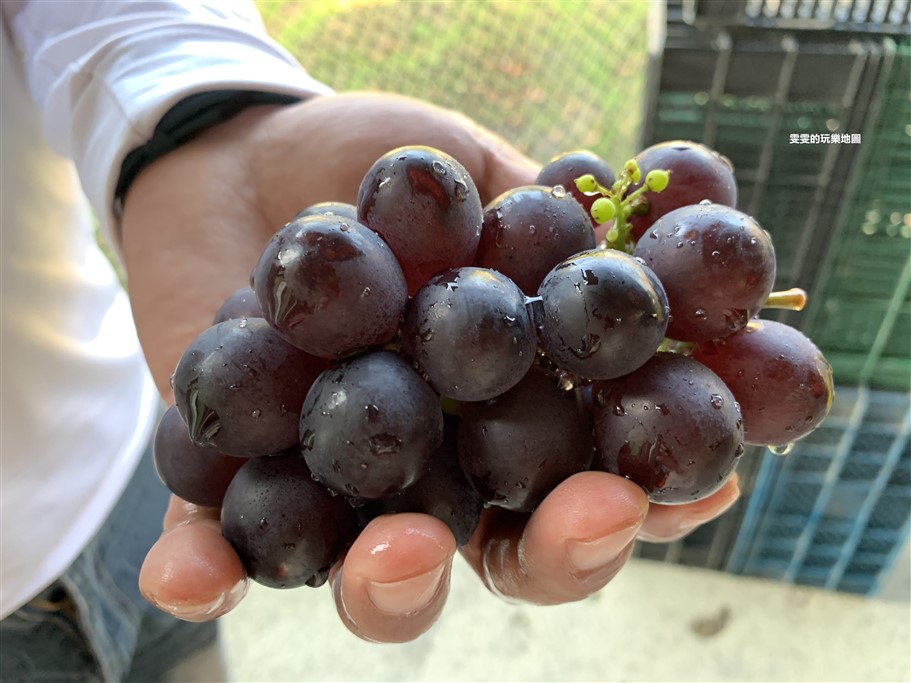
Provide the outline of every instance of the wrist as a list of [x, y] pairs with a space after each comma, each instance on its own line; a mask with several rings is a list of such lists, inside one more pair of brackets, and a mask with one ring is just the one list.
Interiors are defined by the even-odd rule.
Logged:
[[231, 120], [249, 108], [265, 105], [287, 105], [299, 102], [300, 98], [296, 96], [256, 91], [230, 90], [219, 90], [193, 94], [180, 101], [165, 114], [156, 126], [152, 136], [145, 144], [132, 150], [123, 160], [118, 181], [115, 188], [114, 205], [115, 214], [121, 218], [123, 214], [123, 207], [127, 193], [140, 173], [155, 161], [190, 141], [207, 130]]

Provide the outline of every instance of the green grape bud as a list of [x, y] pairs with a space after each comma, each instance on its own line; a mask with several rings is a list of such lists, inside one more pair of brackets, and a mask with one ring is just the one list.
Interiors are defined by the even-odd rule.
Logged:
[[645, 184], [648, 189], [654, 192], [659, 193], [663, 191], [667, 186], [669, 182], [669, 172], [664, 170], [653, 170], [648, 172], [645, 179]]
[[616, 213], [614, 202], [605, 197], [601, 197], [594, 202], [591, 207], [591, 215], [598, 224], [602, 224], [614, 218]]
[[593, 174], [585, 174], [574, 180], [575, 184], [579, 191], [586, 194], [598, 192], [598, 184]]
[[615, 243], [619, 238], [619, 231], [617, 227], [613, 225], [608, 231], [605, 236], [606, 241], [609, 243]]
[[641, 179], [641, 171], [636, 161], [633, 159], [626, 162], [624, 166], [624, 171], [633, 183], [638, 183]]

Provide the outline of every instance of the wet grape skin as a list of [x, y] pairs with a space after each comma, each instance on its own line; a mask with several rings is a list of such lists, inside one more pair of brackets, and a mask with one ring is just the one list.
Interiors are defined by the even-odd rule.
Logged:
[[568, 477], [589, 467], [593, 456], [592, 430], [589, 414], [581, 410], [574, 392], [560, 389], [556, 375], [534, 366], [521, 382], [504, 394], [490, 401], [463, 404], [458, 433], [458, 450], [461, 466], [475, 489], [487, 503], [514, 511], [531, 512], [551, 490]]
[[311, 216], [332, 215], [352, 221], [358, 221], [357, 212], [357, 207], [351, 203], [327, 201], [318, 203], [307, 207], [294, 216], [294, 220]]
[[701, 341], [722, 337], [743, 328], [766, 302], [775, 282], [776, 259], [771, 237], [754, 219], [735, 209], [718, 204], [705, 204], [685, 207], [672, 211], [657, 221], [637, 243], [633, 255], [644, 260], [660, 279], [668, 296], [671, 317], [667, 331], [668, 338], [684, 341]]
[[359, 220], [376, 232], [386, 241], [399, 260], [412, 296], [432, 277], [443, 270], [473, 264], [480, 236], [483, 210], [477, 188], [465, 168], [451, 156], [428, 147], [412, 146], [393, 150], [378, 159], [364, 177], [359, 189], [357, 205]]
[[545, 275], [562, 260], [582, 251], [595, 248], [595, 237], [590, 218], [583, 208], [564, 190], [536, 185], [515, 188], [499, 196], [485, 208], [483, 224], [476, 262], [480, 266], [498, 271], [510, 278], [529, 296], [535, 295]]
[[720, 488], [733, 471], [743, 451], [743, 429], [740, 411], [732, 394], [717, 375], [693, 359], [678, 354], [658, 353], [635, 372], [613, 380], [595, 382], [593, 386], [595, 438], [597, 453], [594, 468], [627, 477], [644, 488], [652, 502], [668, 504], [688, 503], [707, 497]]
[[358, 531], [357, 514], [342, 497], [332, 494], [313, 479], [298, 449], [279, 455], [251, 459], [240, 469], [226, 492], [221, 515], [222, 534], [232, 545], [240, 557], [250, 578], [271, 588], [292, 588], [304, 585], [318, 587], [326, 581], [330, 567], [355, 538]]
[[586, 195], [576, 188], [575, 180], [583, 175], [591, 174], [601, 186], [610, 189], [615, 181], [615, 175], [605, 160], [590, 151], [579, 150], [563, 153], [553, 158], [541, 168], [535, 182], [542, 185], [553, 186], [560, 185], [583, 207], [586, 215], [593, 227], [598, 226], [590, 214], [592, 204], [601, 196], [600, 194]]
[[634, 238], [639, 239], [654, 222], [672, 210], [685, 206], [697, 204], [704, 200], [732, 207], [737, 205], [737, 186], [732, 166], [727, 159], [713, 150], [699, 143], [678, 140], [659, 143], [644, 150], [635, 157], [643, 180], [631, 187], [630, 192], [640, 188], [650, 170], [665, 170], [671, 172], [668, 186], [660, 193], [646, 191], [642, 196], [648, 205], [646, 211], [635, 210], [628, 220]]
[[832, 368], [812, 341], [798, 330], [779, 322], [759, 319], [750, 322], [744, 330], [720, 340], [697, 344], [692, 355], [721, 377], [741, 405], [746, 442], [755, 445], [783, 445], [792, 443], [813, 431], [827, 415], [834, 399]]
[[510, 279], [492, 270], [474, 267], [465, 267], [448, 271], [434, 277], [417, 293], [407, 308], [401, 335], [403, 349], [414, 361], [437, 392], [460, 401], [486, 400], [502, 393], [517, 383], [525, 374], [535, 358], [537, 340], [534, 326], [526, 309], [524, 295]]
[[293, 221], [276, 233], [265, 248], [253, 273], [253, 286], [265, 317], [275, 330], [290, 343], [307, 352], [327, 359], [338, 358], [363, 348], [384, 344], [396, 335], [407, 299], [404, 277], [395, 257], [383, 240], [367, 227], [347, 218], [327, 215], [315, 215]]
[[437, 394], [404, 359], [389, 351], [377, 351], [346, 360], [325, 371], [314, 383], [302, 407], [299, 426], [300, 444], [308, 465], [322, 484], [355, 500], [384, 498], [408, 487], [421, 477], [432, 454], [442, 441], [443, 419]]
[[455, 537], [458, 546], [465, 545], [478, 526], [483, 508], [483, 501], [465, 477], [458, 460], [456, 435], [458, 426], [458, 417], [446, 416], [443, 442], [432, 454], [425, 473], [417, 482], [400, 493], [380, 500], [368, 501], [364, 506], [357, 508], [362, 524], [382, 514], [405, 512], [414, 512], [432, 515], [447, 524]]
[[546, 355], [560, 368], [587, 379], [607, 379], [628, 373], [640, 366], [655, 352], [663, 340], [668, 322], [668, 304], [662, 285], [650, 270], [631, 256], [614, 250], [593, 250], [584, 252], [564, 261], [548, 274], [539, 290], [543, 305], [543, 318], [538, 338]]
[[203, 446], [213, 446], [229, 456], [252, 457], [281, 452], [297, 443], [297, 423], [301, 407], [312, 382], [325, 367], [326, 361], [310, 355], [287, 343], [261, 318], [222, 321], [202, 332], [185, 351], [173, 375], [173, 387], [176, 405], [194, 443]]
[[246, 459], [228, 456], [213, 448], [200, 446], [193, 443], [175, 405], [171, 405], [163, 414], [156, 429], [153, 444], [153, 460], [160, 479], [169, 490], [189, 503], [210, 507], [220, 507], [229, 484]]
[[263, 318], [263, 312], [256, 298], [255, 292], [248, 286], [244, 286], [232, 293], [223, 303], [216, 312], [212, 324], [216, 324], [227, 320], [247, 318]]

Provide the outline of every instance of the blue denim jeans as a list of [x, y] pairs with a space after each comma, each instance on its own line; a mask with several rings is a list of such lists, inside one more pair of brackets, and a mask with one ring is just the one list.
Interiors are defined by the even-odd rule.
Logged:
[[145, 554], [158, 537], [169, 494], [158, 478], [153, 464], [151, 443], [126, 490], [105, 525], [65, 574], [33, 600], [0, 622], [0, 682], [25, 683], [36, 681], [161, 681], [169, 670], [185, 658], [214, 643], [218, 631], [215, 623], [193, 624], [175, 619], [148, 604], [138, 591], [138, 575]]

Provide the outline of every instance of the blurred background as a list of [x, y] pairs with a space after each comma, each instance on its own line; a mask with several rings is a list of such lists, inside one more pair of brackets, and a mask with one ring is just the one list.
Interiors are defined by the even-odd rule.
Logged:
[[[263, 1], [258, 4], [270, 33], [295, 54], [314, 76], [338, 90], [373, 89], [408, 94], [463, 111], [542, 162], [569, 149], [591, 148], [617, 168], [650, 143], [674, 139], [703, 141], [731, 159], [737, 172], [740, 209], [753, 215], [772, 234], [778, 257], [778, 288], [803, 287], [810, 295], [803, 312], [775, 312], [768, 316], [804, 330], [833, 364], [838, 394], [828, 421], [782, 456], [754, 447], [739, 467], [744, 498], [724, 518], [671, 545], [638, 544], [637, 555], [646, 572], [677, 567], [682, 585], [700, 575], [720, 590], [746, 591], [748, 586], [794, 586], [795, 595], [831, 595], [834, 599], [890, 601], [899, 606], [898, 632], [890, 621], [886, 650], [907, 661], [911, 554], [908, 549], [911, 508], [911, 24], [911, 0], [659, 0], [516, 2]], [[744, 666], [727, 679], [773, 680], [774, 670]], [[833, 680], [812, 669], [790, 669], [792, 680]], [[905, 664], [899, 671], [874, 680], [908, 680]], [[728, 583], [730, 574], [757, 578], [759, 583]], [[543, 679], [576, 679], [564, 669]], [[710, 678], [698, 670], [677, 680]], [[841, 669], [847, 681], [860, 671]]]

